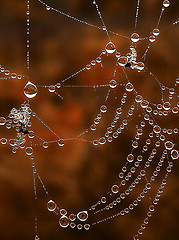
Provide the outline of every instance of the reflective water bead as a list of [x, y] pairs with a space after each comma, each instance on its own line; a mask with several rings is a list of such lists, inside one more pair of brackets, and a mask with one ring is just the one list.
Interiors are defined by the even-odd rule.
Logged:
[[64, 228], [68, 227], [70, 222], [68, 218], [66, 216], [62, 216], [59, 220], [59, 223], [62, 228]]
[[58, 88], [61, 88], [61, 84], [59, 83], [58, 82], [55, 86]]
[[52, 85], [48, 87], [49, 92], [53, 93], [54, 91], [55, 93], [55, 87], [56, 86]]
[[109, 42], [106, 46], [105, 48], [107, 53], [111, 54], [115, 52], [116, 50], [116, 49], [115, 45], [111, 42]]
[[161, 131], [161, 130], [160, 126], [156, 125], [153, 127], [154, 134], [155, 133], [160, 133]]
[[137, 69], [141, 71], [143, 70], [145, 66], [143, 62], [138, 62], [137, 65]]
[[77, 227], [80, 231], [83, 227], [83, 225], [82, 224], [78, 224]]
[[88, 212], [86, 211], [82, 211], [77, 214], [77, 218], [81, 221], [86, 221], [88, 218]]
[[96, 60], [97, 63], [101, 63], [102, 62], [102, 58], [101, 57], [97, 57]]
[[84, 227], [85, 230], [89, 230], [90, 228], [90, 224], [85, 224]]
[[169, 110], [171, 107], [171, 106], [170, 102], [165, 102], [163, 103], [163, 107], [165, 110]]
[[100, 110], [102, 113], [106, 113], [107, 111], [107, 106], [106, 105], [102, 105], [100, 109]]
[[57, 207], [56, 203], [52, 200], [48, 201], [47, 205], [47, 209], [50, 211], [55, 211], [56, 207]]
[[118, 61], [119, 66], [124, 67], [127, 63], [127, 57], [123, 56], [121, 56]]
[[169, 7], [170, 3], [170, 1], [166, 0], [163, 1], [163, 5], [166, 9], [166, 7]]
[[128, 82], [125, 87], [126, 91], [129, 92], [133, 91], [134, 87], [130, 82]]
[[25, 151], [26, 151], [26, 154], [30, 156], [31, 155], [33, 154], [33, 148], [31, 147], [27, 147]]
[[38, 91], [36, 85], [30, 82], [30, 81], [25, 85], [24, 90], [24, 95], [28, 98], [34, 98], [37, 94]]
[[35, 240], [40, 240], [40, 239], [37, 234], [34, 239]]
[[73, 221], [71, 224], [70, 222], [70, 226], [72, 229], [76, 227], [76, 225]]
[[136, 42], [135, 43], [139, 41], [139, 35], [137, 33], [133, 33], [131, 36], [131, 37], [132, 42]]
[[173, 149], [171, 152], [171, 157], [174, 161], [175, 160], [179, 158], [179, 154], [177, 150]]
[[109, 86], [112, 88], [116, 88], [117, 84], [116, 80], [112, 80], [109, 82]]
[[127, 157], [127, 161], [129, 162], [133, 162], [134, 159], [134, 155], [133, 154], [129, 154]]
[[6, 118], [2, 117], [0, 117], [0, 126], [5, 125], [6, 121]]
[[1, 138], [0, 143], [1, 141], [1, 144], [5, 145], [7, 143], [7, 139], [5, 138]]
[[65, 209], [60, 209], [60, 213], [62, 216], [67, 215], [67, 210]]
[[96, 130], [96, 125], [94, 124], [92, 124], [90, 128], [93, 132], [94, 131]]
[[58, 145], [61, 147], [65, 146], [64, 145], [64, 141], [65, 140], [62, 139], [58, 140]]
[[87, 66], [86, 64], [86, 69], [89, 70], [91, 69], [91, 65], [89, 63]]
[[135, 98], [135, 101], [138, 103], [140, 103], [143, 99], [141, 95], [137, 95]]
[[96, 146], [100, 143], [99, 142], [98, 140], [93, 140], [93, 145]]
[[101, 203], [105, 204], [107, 200], [106, 201], [106, 197], [102, 197], [101, 199]]
[[156, 40], [154, 35], [152, 35], [149, 37], [149, 41], [152, 43], [156, 41], [154, 40]]
[[76, 215], [75, 214], [71, 214], [70, 213], [69, 218], [71, 221], [75, 221], [76, 219]]
[[150, 103], [146, 100], [143, 100], [140, 104], [141, 107], [143, 108], [147, 108], [149, 104]]
[[174, 144], [170, 141], [166, 141], [165, 144], [165, 148], [168, 150], [172, 150], [174, 146]]
[[43, 146], [44, 148], [48, 148], [48, 142], [43, 142]]
[[12, 73], [11, 76], [12, 79], [15, 79], [17, 77], [16, 73]]
[[112, 193], [116, 193], [115, 194], [119, 192], [119, 186], [117, 185], [113, 185], [111, 188]]
[[158, 36], [160, 33], [159, 29], [155, 28], [153, 31], [153, 35], [156, 36]]
[[132, 146], [133, 148], [137, 148], [139, 145], [137, 141], [133, 141]]
[[49, 11], [50, 10], [50, 6], [46, 5], [46, 10]]
[[102, 146], [103, 145], [107, 142], [106, 141], [105, 137], [101, 137], [99, 140], [99, 142]]
[[29, 131], [28, 136], [28, 137], [32, 139], [33, 137], [34, 139], [35, 134], [34, 136], [34, 131]]

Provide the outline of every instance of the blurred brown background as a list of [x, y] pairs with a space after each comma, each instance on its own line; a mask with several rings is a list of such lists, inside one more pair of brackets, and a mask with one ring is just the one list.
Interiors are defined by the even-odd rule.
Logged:
[[[96, 148], [86, 143], [76, 141], [67, 143], [62, 149], [56, 144], [51, 145], [46, 150], [41, 147], [37, 147], [34, 154], [38, 170], [53, 199], [57, 201], [59, 207], [65, 208], [70, 212], [76, 212], [89, 207], [107, 193], [113, 183], [118, 182], [118, 174], [125, 161], [125, 157], [131, 149], [130, 142], [134, 137], [134, 130], [137, 119], [137, 114], [133, 119], [132, 127], [112, 143]], [[31, 81], [38, 85], [48, 85], [57, 83], [82, 68], [98, 56], [108, 42], [105, 32], [97, 30], [76, 22], [52, 11], [48, 11], [36, 0], [31, 0], [31, 48], [30, 75]], [[30, 161], [22, 150], [13, 155], [10, 146], [1, 146], [0, 153], [0, 240], [22, 240], [34, 239], [34, 221], [35, 209], [33, 197], [33, 188], [32, 173]], [[63, 88], [57, 91], [65, 98], [63, 100], [43, 89], [39, 89], [38, 95], [31, 103], [32, 110], [59, 135], [65, 138], [74, 137], [90, 126], [104, 100], [107, 89], [98, 90], [96, 94], [92, 89], [75, 89]], [[97, 240], [120, 239], [124, 240], [131, 239], [141, 225], [149, 203], [148, 197], [136, 210], [124, 217], [114, 219], [95, 227], [88, 232], [84, 230], [61, 229], [58, 225], [58, 219], [45, 209], [46, 198], [38, 182], [38, 195], [43, 204], [38, 204], [39, 228], [39, 235], [42, 240], [73, 239], [92, 239]], [[22, 0], [0, 0], [0, 64], [7, 69], [22, 74], [26, 74], [26, 14], [26, 2]], [[178, 74], [178, 62], [179, 50], [178, 46], [179, 34], [179, 25], [171, 24], [178, 19], [179, 1], [171, 1], [171, 6], [165, 11], [160, 24], [160, 35], [152, 46], [147, 57], [146, 64], [151, 71], [159, 78], [161, 82], [169, 87], [173, 87]], [[177, 160], [162, 198], [159, 203], [142, 238], [146, 240], [175, 240], [179, 239], [178, 217], [179, 213], [179, 165]], [[134, 30], [134, 25], [137, 0], [110, 0], [98, 0], [99, 6], [106, 24], [109, 29], [129, 37]], [[58, 1], [45, 1], [50, 5], [73, 16], [93, 24], [102, 26], [92, 1], [78, 0], [60, 0]], [[6, 116], [13, 107], [19, 108], [20, 104], [26, 100], [23, 94], [24, 80], [0, 81], [1, 95], [0, 93], [1, 115]], [[144, 0], [141, 4], [137, 29], [140, 36], [147, 36], [155, 28], [161, 9], [162, 1]], [[68, 84], [93, 84], [108, 83], [113, 74], [114, 68], [114, 57], [105, 62], [105, 67], [101, 70], [99, 66], [95, 66], [91, 71], [86, 71], [66, 83]], [[161, 97], [158, 84], [146, 74], [128, 71], [131, 80], [141, 94], [153, 102], [159, 102]], [[125, 54], [129, 52], [130, 41], [111, 34], [112, 40], [121, 54]], [[54, 140], [53, 136], [34, 118], [32, 127], [38, 135], [47, 140]], [[162, 126], [170, 128], [178, 127], [178, 116], [169, 115], [167, 119], [160, 119]], [[109, 100], [109, 108], [114, 111], [121, 98], [121, 92], [117, 89]], [[101, 136], [112, 119], [108, 118], [104, 118], [98, 131], [88, 139]], [[140, 59], [149, 42], [145, 41], [137, 43], [137, 49]], [[0, 137], [15, 137], [15, 131], [0, 128]], [[117, 75], [117, 82], [126, 82], [120, 70]], [[178, 140], [176, 134], [169, 137], [178, 145]], [[157, 180], [151, 194], [153, 195], [159, 183]], [[134, 196], [141, 190], [136, 188]], [[160, 175], [164, 176], [164, 169]], [[118, 96], [115, 102], [113, 97]], [[175, 106], [177, 101], [173, 100]], [[147, 139], [147, 134], [143, 139]]]

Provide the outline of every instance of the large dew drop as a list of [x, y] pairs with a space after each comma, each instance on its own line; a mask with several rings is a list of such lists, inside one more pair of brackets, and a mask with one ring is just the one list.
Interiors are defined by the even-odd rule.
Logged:
[[133, 33], [131, 36], [131, 37], [132, 42], [136, 42], [135, 43], [139, 41], [139, 35], [137, 33]]
[[88, 218], [88, 212], [86, 211], [82, 211], [77, 214], [77, 218], [81, 221], [86, 221]]
[[62, 216], [59, 220], [59, 222], [60, 226], [64, 228], [68, 227], [70, 222], [68, 218], [66, 216]]
[[57, 206], [55, 202], [53, 200], [49, 200], [51, 201], [48, 201], [47, 205], [47, 209], [50, 211], [54, 211], [55, 210]]
[[38, 90], [37, 92], [37, 88], [36, 85], [30, 82], [30, 81], [25, 85], [24, 90], [24, 95], [28, 98], [34, 98], [37, 94]]
[[5, 125], [6, 121], [7, 120], [3, 117], [0, 117], [0, 126]]
[[172, 150], [174, 146], [174, 144], [170, 141], [166, 141], [165, 144], [165, 148], [168, 150]]
[[107, 53], [111, 54], [115, 52], [116, 50], [116, 49], [115, 45], [111, 42], [109, 42], [106, 46], [105, 48]]
[[177, 150], [173, 149], [171, 152], [171, 157], [174, 161], [175, 160], [179, 158], [179, 154]]

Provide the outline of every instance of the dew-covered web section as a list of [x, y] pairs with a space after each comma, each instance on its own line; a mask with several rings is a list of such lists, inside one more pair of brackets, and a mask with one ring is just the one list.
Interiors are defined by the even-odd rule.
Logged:
[[[140, 36], [138, 28], [143, 0], [136, 0], [136, 8], [134, 12], [134, 24], [130, 28], [132, 33], [128, 36], [121, 34], [110, 29], [101, 9], [102, 1], [94, 0], [90, 1], [97, 15], [99, 26], [62, 11], [55, 7], [55, 1], [50, 5], [47, 1], [37, 0], [26, 0], [26, 74], [15, 73], [3, 66], [0, 67], [0, 80], [6, 83], [10, 81], [23, 81], [24, 85], [22, 102], [20, 106], [14, 106], [6, 117], [1, 114], [0, 121], [0, 126], [3, 130], [0, 134], [1, 149], [8, 145], [12, 148], [13, 155], [23, 150], [31, 163], [35, 208], [39, 207], [39, 202], [42, 203], [42, 208], [46, 207], [45, 211], [49, 211], [58, 222], [58, 226], [65, 230], [66, 228], [91, 231], [99, 225], [109, 221], [121, 221], [126, 215], [135, 214], [135, 210], [146, 200], [144, 217], [134, 235], [133, 240], [142, 239], [142, 238], [154, 212], [162, 196], [175, 163], [179, 157], [177, 140], [178, 132], [178, 110], [179, 106], [178, 95], [179, 78], [175, 78], [173, 87], [164, 84], [161, 78], [153, 73], [151, 64], [148, 65], [147, 59], [155, 46], [159, 38], [163, 37], [160, 26], [171, 5], [176, 2], [165, 0], [156, 2], [160, 7], [158, 14], [158, 20], [152, 18], [154, 29], [145, 36]], [[54, 199], [51, 189], [45, 185], [46, 179], [42, 177], [39, 171], [43, 162], [38, 163], [38, 148], [48, 151], [52, 144], [60, 152], [67, 145], [73, 142], [86, 144], [97, 151], [102, 151], [108, 144], [112, 149], [114, 144], [122, 144], [126, 132], [131, 131], [133, 132], [128, 152], [124, 158], [119, 157], [122, 165], [114, 182], [106, 192], [99, 192], [99, 198], [84, 209], [70, 211], [63, 207], [59, 199]], [[49, 18], [54, 14], [64, 18], [64, 23], [68, 20], [74, 23], [74, 27], [78, 24], [105, 33], [103, 37], [106, 43], [98, 51], [95, 58], [87, 61], [81, 69], [55, 83], [45, 84], [34, 82], [31, 76], [31, 33], [31, 4], [38, 4], [42, 11], [52, 12]], [[44, 119], [35, 109], [35, 105], [42, 93], [47, 98], [52, 96], [60, 102], [59, 108], [68, 102], [68, 93], [76, 90], [87, 93], [92, 92], [96, 102], [92, 120], [89, 125], [76, 135], [63, 137], [56, 128], [48, 124], [49, 113]], [[140, 79], [146, 79], [158, 88], [155, 101], [155, 90], [152, 97], [145, 95], [133, 78], [133, 74]], [[113, 40], [114, 36], [130, 44], [128, 50], [125, 54]], [[96, 79], [90, 83], [84, 78], [93, 71], [99, 72], [99, 76], [104, 72], [105, 79]], [[34, 215], [35, 228], [33, 239], [37, 240], [41, 239], [38, 227], [38, 210]], [[52, 137], [49, 141], [44, 135], [39, 131], [33, 129], [36, 124], [50, 133]], [[6, 130], [14, 133], [13, 137], [7, 138], [2, 135]], [[170, 27], [177, 28], [179, 20], [175, 18]], [[110, 62], [113, 74], [109, 75], [106, 66]], [[44, 199], [37, 191], [41, 188], [45, 195]], [[173, 127], [168, 126], [171, 118], [174, 122]], [[141, 55], [141, 45], [144, 50]], [[78, 82], [77, 78], [84, 79]]]

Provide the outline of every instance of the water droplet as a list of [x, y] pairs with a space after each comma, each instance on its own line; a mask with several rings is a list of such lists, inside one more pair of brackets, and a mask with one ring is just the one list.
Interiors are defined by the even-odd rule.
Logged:
[[102, 58], [101, 57], [97, 57], [96, 60], [97, 63], [101, 63], [102, 62]]
[[103, 145], [107, 142], [106, 141], [105, 137], [101, 137], [99, 140], [99, 142], [102, 146]]
[[102, 105], [100, 109], [100, 110], [102, 113], [106, 113], [107, 111], [107, 106], [106, 105]]
[[61, 147], [65, 146], [64, 145], [64, 141], [65, 140], [62, 139], [58, 140], [58, 145]]
[[65, 209], [60, 209], [60, 214], [64, 216], [67, 215], [67, 210]]
[[78, 224], [77, 226], [78, 230], [80, 230], [84, 227], [83, 226], [82, 224]]
[[85, 230], [89, 230], [90, 228], [90, 224], [85, 224], [84, 227]]
[[93, 140], [93, 145], [96, 146], [100, 143], [99, 142], [98, 140]]
[[169, 7], [170, 3], [170, 1], [166, 0], [163, 1], [163, 5], [166, 9], [166, 7]]
[[123, 56], [121, 56], [118, 61], [119, 66], [124, 67], [127, 63], [127, 57]]
[[70, 213], [69, 218], [71, 221], [75, 221], [76, 219], [76, 215], [75, 214], [71, 214]]
[[130, 82], [128, 82], [125, 87], [126, 91], [130, 92], [133, 91], [134, 87]]
[[141, 107], [143, 108], [147, 108], [149, 104], [150, 103], [146, 100], [143, 100], [140, 104]]
[[133, 33], [131, 36], [131, 37], [132, 42], [136, 42], [135, 43], [139, 41], [139, 35], [137, 33]]
[[50, 8], [47, 4], [46, 9], [47, 10], [48, 10], [49, 12]]
[[134, 155], [133, 154], [129, 154], [127, 157], [127, 161], [129, 162], [133, 162], [134, 159]]
[[61, 84], [59, 83], [58, 82], [55, 86], [58, 88], [61, 88]]
[[37, 234], [34, 239], [36, 240], [40, 240], [40, 239]]
[[62, 216], [59, 220], [59, 222], [60, 226], [64, 228], [68, 227], [70, 222], [68, 218], [66, 216]]
[[89, 70], [91, 69], [91, 65], [89, 63], [87, 66], [86, 64], [86, 69]]
[[86, 221], [88, 218], [88, 212], [86, 211], [82, 211], [77, 214], [77, 218], [81, 221]]
[[149, 41], [152, 43], [156, 41], [154, 40], [156, 40], [154, 35], [152, 35], [149, 37]]
[[116, 49], [115, 45], [111, 42], [109, 42], [106, 46], [105, 48], [107, 53], [111, 54], [115, 52], [116, 50]]
[[44, 148], [48, 148], [48, 143], [47, 142], [43, 142], [43, 146]]
[[47, 205], [47, 209], [50, 211], [54, 211], [55, 210], [57, 206], [55, 202], [53, 200], [49, 200], [51, 201], [48, 201]]
[[55, 87], [56, 86], [53, 85], [49, 86], [48, 90], [50, 90], [48, 91], [52, 93], [55, 92]]
[[106, 197], [102, 197], [101, 199], [101, 203], [105, 204], [107, 200], [106, 201]]
[[119, 192], [119, 186], [117, 185], [113, 185], [111, 188], [112, 193], [116, 193], [115, 194]]
[[0, 143], [1, 141], [1, 144], [5, 145], [7, 143], [7, 139], [5, 138], [1, 138]]
[[166, 110], [168, 110], [172, 107], [171, 106], [170, 102], [166, 102], [163, 104], [163, 108]]
[[26, 154], [30, 156], [31, 155], [33, 154], [33, 148], [31, 147], [27, 147], [26, 150]]
[[172, 150], [174, 146], [174, 144], [170, 141], [166, 141], [165, 144], [165, 148], [168, 150]]
[[161, 130], [160, 126], [156, 125], [153, 127], [154, 134], [155, 133], [157, 134], [161, 132]]
[[116, 88], [117, 84], [116, 80], [112, 80], [109, 82], [109, 86], [112, 88]]
[[6, 118], [2, 117], [0, 117], [0, 126], [5, 125], [6, 121]]
[[155, 28], [153, 31], [153, 35], [156, 36], [158, 36], [160, 33], [159, 29]]
[[179, 158], [179, 154], [177, 150], [173, 149], [171, 152], [171, 157], [174, 161], [175, 160]]
[[141, 71], [143, 70], [145, 66], [143, 62], [138, 62], [137, 65], [137, 69]]
[[37, 94], [37, 89], [36, 85], [30, 82], [30, 81], [25, 85], [24, 90], [24, 95], [28, 98], [34, 98]]
[[136, 102], [139, 103], [143, 100], [142, 96], [141, 95], [137, 95], [135, 99]]

